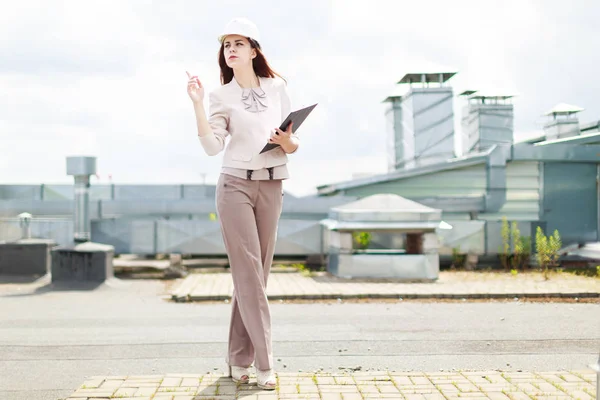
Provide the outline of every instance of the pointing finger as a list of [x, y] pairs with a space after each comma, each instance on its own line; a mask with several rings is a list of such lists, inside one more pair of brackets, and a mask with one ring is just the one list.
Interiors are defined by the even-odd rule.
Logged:
[[191, 79], [191, 76], [189, 72], [187, 70], [186, 73], [189, 79], [190, 77]]

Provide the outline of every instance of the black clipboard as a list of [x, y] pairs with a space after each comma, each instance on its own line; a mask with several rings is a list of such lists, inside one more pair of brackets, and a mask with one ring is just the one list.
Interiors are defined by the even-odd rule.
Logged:
[[[311, 112], [317, 105], [319, 103], [315, 103], [315, 104], [292, 112], [287, 116], [281, 124], [279, 128], [280, 130], [284, 131], [288, 128], [289, 124], [293, 122], [292, 133], [295, 133], [298, 128]], [[266, 152], [280, 146], [277, 144], [267, 143], [267, 145], [261, 150], [259, 154]]]

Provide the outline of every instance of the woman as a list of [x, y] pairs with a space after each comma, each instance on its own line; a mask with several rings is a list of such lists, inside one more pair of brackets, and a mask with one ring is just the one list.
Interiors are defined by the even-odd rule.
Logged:
[[[221, 44], [218, 58], [221, 71], [221, 86], [209, 94], [209, 114], [208, 119], [203, 105], [204, 89], [198, 77], [189, 75], [187, 90], [194, 106], [200, 143], [210, 157], [224, 150], [223, 163], [216, 190], [216, 205], [226, 250], [228, 255], [234, 286], [227, 358], [229, 374], [235, 382], [249, 383], [250, 366], [255, 362], [258, 387], [265, 389], [275, 389], [276, 381], [273, 365], [270, 310], [265, 290], [274, 254], [278, 223], [282, 208], [282, 180], [288, 178], [287, 154], [297, 151], [298, 140], [289, 126], [285, 132], [277, 128], [290, 112], [290, 102], [285, 82], [270, 67], [261, 51], [258, 29], [250, 20], [238, 17], [229, 22], [219, 40]], [[262, 154], [259, 153], [267, 143], [280, 145]]]

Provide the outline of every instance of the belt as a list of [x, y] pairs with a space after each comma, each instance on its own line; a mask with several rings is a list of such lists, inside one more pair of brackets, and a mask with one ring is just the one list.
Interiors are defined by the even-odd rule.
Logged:
[[[273, 180], [273, 171], [274, 167], [269, 167], [267, 168], [269, 175], [269, 179], [272, 180]], [[253, 171], [254, 170], [247, 170], [247, 180], [251, 180], [252, 175]]]

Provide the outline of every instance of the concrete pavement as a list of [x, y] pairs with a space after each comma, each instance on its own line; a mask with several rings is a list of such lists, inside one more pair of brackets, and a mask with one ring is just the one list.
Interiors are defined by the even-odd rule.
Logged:
[[[461, 371], [514, 373], [519, 371], [535, 373], [581, 371], [598, 357], [600, 346], [599, 303], [529, 303], [511, 299], [474, 303], [469, 302], [447, 303], [404, 301], [360, 304], [341, 302], [294, 304], [271, 302], [275, 366], [281, 377], [316, 372], [316, 377], [373, 375], [381, 373], [456, 373]], [[59, 287], [42, 280], [29, 283], [17, 282], [0, 284], [0, 400], [54, 400], [71, 396], [83, 383], [93, 377], [173, 377], [186, 374], [215, 378], [220, 386], [226, 387], [224, 358], [231, 304], [219, 303], [176, 303], [169, 300], [172, 282], [155, 280], [111, 281], [97, 287]], [[340, 384], [330, 384], [319, 393], [330, 395]], [[402, 398], [422, 394], [425, 399], [437, 393], [407, 393]], [[257, 392], [255, 387], [242, 393], [251, 399]], [[299, 393], [279, 393], [280, 398], [291, 397]]]

